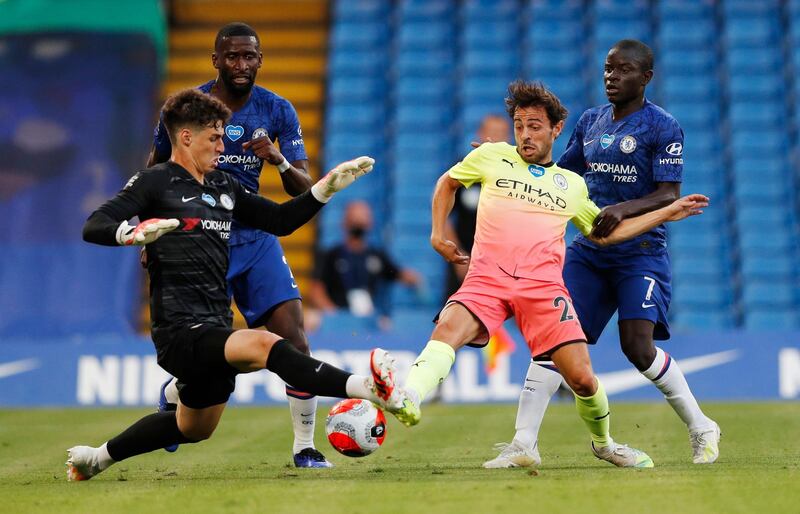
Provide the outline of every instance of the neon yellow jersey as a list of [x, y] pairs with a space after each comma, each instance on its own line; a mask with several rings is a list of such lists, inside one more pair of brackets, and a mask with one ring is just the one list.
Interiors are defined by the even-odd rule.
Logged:
[[591, 231], [593, 221], [601, 210], [589, 199], [587, 186], [581, 176], [554, 165], [547, 168], [525, 162], [513, 146], [506, 143], [485, 143], [468, 154], [464, 159], [449, 170], [449, 176], [467, 187], [477, 182], [482, 185], [477, 214], [477, 225], [469, 272], [492, 275], [500, 273], [546, 281], [561, 281], [565, 248], [564, 237], [569, 220], [585, 235]]

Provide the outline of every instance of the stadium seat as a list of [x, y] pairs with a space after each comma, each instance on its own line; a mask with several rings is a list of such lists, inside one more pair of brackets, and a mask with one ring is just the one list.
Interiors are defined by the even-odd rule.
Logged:
[[363, 21], [367, 22], [386, 19], [389, 13], [390, 8], [390, 4], [389, 0], [337, 0], [334, 4], [333, 10], [334, 26], [337, 26], [340, 22]]
[[449, 20], [439, 21], [406, 21], [400, 24], [398, 43], [403, 50], [433, 49], [447, 47], [454, 39], [453, 25]]
[[[414, 76], [449, 76], [454, 68], [455, 56], [451, 49], [443, 50], [405, 50], [399, 53], [395, 61], [396, 66], [397, 76], [409, 77]], [[384, 66], [387, 62], [385, 59], [383, 62]]]
[[784, 331], [798, 328], [800, 324], [796, 310], [792, 309], [776, 309], [771, 307], [764, 309], [752, 309], [745, 312], [745, 328], [748, 330], [771, 331]]
[[336, 50], [371, 48], [383, 44], [387, 41], [390, 28], [378, 19], [373, 20], [375, 21], [367, 22], [361, 20], [336, 23], [333, 27], [331, 37], [331, 43]]

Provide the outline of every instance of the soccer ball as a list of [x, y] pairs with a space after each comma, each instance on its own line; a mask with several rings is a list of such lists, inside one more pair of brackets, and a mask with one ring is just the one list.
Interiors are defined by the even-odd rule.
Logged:
[[361, 399], [345, 399], [334, 405], [326, 418], [326, 430], [329, 441], [334, 449], [346, 456], [353, 457], [361, 457], [371, 454], [380, 447], [384, 440], [386, 429], [386, 422], [384, 414], [369, 401]]

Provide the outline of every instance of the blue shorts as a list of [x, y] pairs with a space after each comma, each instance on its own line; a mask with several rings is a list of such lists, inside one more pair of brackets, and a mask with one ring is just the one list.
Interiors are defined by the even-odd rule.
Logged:
[[227, 277], [229, 294], [233, 296], [237, 306], [244, 316], [248, 326], [253, 328], [262, 316], [276, 306], [289, 300], [302, 298], [277, 238], [273, 236], [260, 238], [254, 241], [229, 247], [229, 268]]
[[653, 338], [657, 340], [669, 339], [670, 335], [667, 314], [671, 298], [671, 268], [668, 254], [656, 255], [613, 255], [578, 244], [572, 244], [567, 249], [563, 277], [573, 302], [574, 308], [590, 344], [596, 343], [611, 317], [617, 310], [619, 320], [630, 320], [639, 319], [652, 321], [655, 325]]

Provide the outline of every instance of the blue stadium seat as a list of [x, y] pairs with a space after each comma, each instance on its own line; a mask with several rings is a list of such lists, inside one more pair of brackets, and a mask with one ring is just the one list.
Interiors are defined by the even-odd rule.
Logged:
[[386, 85], [385, 81], [381, 78], [360, 76], [354, 77], [347, 75], [335, 75], [330, 78], [328, 84], [328, 98], [331, 103], [366, 101], [373, 98], [382, 97], [385, 91]]
[[[717, 57], [714, 51], [706, 47], [707, 42], [698, 43], [699, 48], [690, 50], [682, 49], [663, 49], [656, 57], [656, 70], [663, 72], [665, 76], [678, 76], [693, 75], [699, 73], [707, 73], [709, 69], [713, 69], [717, 63]], [[662, 47], [668, 44], [672, 47], [672, 43], [668, 43], [662, 42]], [[681, 36], [676, 34], [676, 38]], [[690, 41], [692, 36], [688, 36]]]
[[673, 286], [673, 296], [676, 303], [684, 306], [703, 307], [711, 307], [720, 308], [729, 305], [732, 295], [729, 287], [726, 283], [714, 281], [703, 282], [699, 281], [696, 277], [692, 280], [685, 280], [680, 277], [676, 277]]
[[[784, 87], [784, 82], [781, 76], [775, 74], [755, 75], [751, 73], [731, 76], [729, 84], [731, 97], [732, 101], [736, 102], [752, 100], [767, 101], [773, 100], [778, 101], [783, 101]], [[754, 74], [756, 70], [751, 70]]]
[[548, 23], [553, 20], [575, 21], [581, 19], [585, 7], [583, 0], [531, 0], [529, 10], [531, 18], [534, 23]]
[[616, 19], [623, 19], [639, 20], [647, 17], [650, 6], [648, 0], [596, 0], [594, 4], [596, 21]]
[[395, 89], [396, 99], [398, 103], [408, 103], [412, 102], [429, 104], [436, 103], [446, 103], [452, 100], [452, 80], [448, 77], [429, 77], [399, 77], [395, 83]]
[[341, 103], [330, 106], [327, 115], [327, 128], [334, 133], [343, 130], [353, 130], [372, 131], [380, 128], [385, 119], [385, 114], [383, 111], [383, 106], [379, 104], [365, 104], [361, 103], [353, 104], [348, 104]]
[[[455, 59], [452, 49], [445, 47], [448, 49], [440, 50], [413, 50], [402, 51], [399, 53], [395, 62], [397, 69], [397, 76], [447, 76], [453, 71]], [[387, 61], [383, 61], [384, 67]]]
[[744, 227], [740, 227], [739, 234], [739, 245], [744, 253], [752, 255], [768, 254], [772, 253], [789, 254], [796, 251], [797, 243], [796, 237], [789, 230], [775, 230], [768, 234], [764, 234], [762, 230], [753, 229], [749, 230]]
[[767, 308], [752, 309], [745, 312], [745, 327], [747, 330], [770, 331], [784, 331], [798, 328], [800, 324], [796, 310], [792, 309], [778, 309], [771, 307]]
[[461, 34], [463, 43], [467, 49], [495, 48], [497, 52], [516, 50], [516, 46], [519, 39], [515, 24], [511, 24], [505, 21], [495, 21], [493, 22], [482, 20], [475, 22], [469, 22], [465, 25]]
[[454, 0], [400, 0], [398, 8], [398, 13], [403, 20], [422, 20], [455, 18], [457, 10]]
[[521, 64], [518, 55], [514, 52], [499, 52], [491, 50], [478, 49], [466, 51], [462, 57], [462, 65], [466, 74], [498, 74], [507, 78], [513, 78], [517, 74]]
[[742, 254], [741, 270], [745, 281], [760, 279], [785, 280], [792, 277], [795, 270], [790, 256], [781, 254], [777, 255], [770, 253], [764, 253], [755, 255], [747, 254]]
[[684, 280], [695, 278], [706, 281], [713, 281], [721, 283], [727, 276], [727, 269], [723, 268], [722, 264], [719, 260], [703, 255], [684, 255], [672, 257], [672, 270], [674, 275]]
[[580, 20], [571, 19], [562, 21], [556, 20], [542, 20], [538, 23], [535, 21], [527, 27], [526, 35], [530, 46], [534, 49], [541, 48], [563, 49], [564, 48], [578, 48], [581, 46], [584, 29]]
[[774, 42], [779, 34], [779, 28], [777, 22], [770, 19], [756, 18], [733, 18], [726, 20], [725, 28], [723, 36], [729, 48], [744, 48], [761, 47], [766, 43]]
[[526, 65], [529, 69], [529, 73], [536, 79], [540, 74], [547, 73], [554, 75], [571, 75], [580, 79], [583, 73], [584, 58], [582, 53], [577, 49], [570, 51], [567, 49], [537, 49], [535, 48], [525, 54]]
[[465, 76], [461, 83], [462, 104], [468, 105], [476, 101], [487, 101], [491, 102], [501, 100], [506, 94], [509, 83], [505, 78], [491, 75], [482, 75], [480, 76]]
[[674, 305], [671, 309], [672, 318], [670, 324], [673, 330], [692, 329], [704, 330], [727, 329], [734, 327], [734, 320], [732, 315], [728, 309], [711, 309], [707, 308], [699, 309], [694, 309], [690, 307], [683, 308], [679, 305]]
[[657, 16], [664, 24], [672, 20], [686, 20], [697, 21], [714, 16], [714, 4], [713, 0], [662, 0], [656, 3]]
[[334, 26], [341, 22], [354, 21], [367, 21], [382, 20], [387, 18], [390, 10], [390, 0], [337, 0], [333, 8]]
[[388, 58], [386, 52], [380, 49], [374, 49], [372, 50], [365, 50], [333, 51], [329, 59], [328, 66], [331, 77], [336, 76], [354, 75], [363, 76], [379, 76], [385, 72], [386, 63]]
[[[782, 53], [779, 48], [767, 46], [752, 48], [732, 48], [726, 54], [726, 59], [730, 72], [735, 75], [742, 74], [751, 78], [756, 78], [758, 73], [778, 73], [782, 64]], [[780, 77], [774, 77], [775, 80]]]
[[781, 154], [789, 148], [788, 139], [784, 131], [779, 128], [771, 129], [755, 130], [750, 128], [749, 124], [744, 124], [741, 126], [734, 126], [732, 129], [732, 138], [731, 143], [734, 150], [742, 155]]
[[796, 298], [795, 284], [783, 282], [778, 282], [770, 281], [766, 282], [756, 281], [746, 281], [743, 285], [743, 301], [746, 309], [757, 307], [778, 307], [785, 308], [794, 305]]
[[382, 23], [379, 18], [371, 22], [359, 21], [350, 21], [333, 24], [330, 42], [336, 51], [347, 49], [359, 50], [363, 48], [369, 48], [386, 44], [390, 30], [390, 27]]
[[716, 97], [718, 87], [714, 77], [706, 74], [703, 75], [666, 77], [662, 81], [663, 87], [663, 92], [669, 102], [684, 100], [687, 101], [701, 101]]
[[407, 21], [400, 24], [398, 42], [402, 50], [421, 49], [434, 49], [446, 47], [452, 44], [455, 38], [454, 34], [453, 25], [450, 20], [438, 21]]
[[751, 129], [761, 127], [771, 127], [780, 126], [784, 122], [785, 114], [785, 107], [782, 102], [763, 100], [756, 97], [755, 101], [738, 103], [732, 102], [730, 106], [730, 118], [734, 126], [742, 126]]
[[780, 9], [780, 2], [777, 0], [761, 0], [757, 1], [745, 0], [727, 0], [721, 3], [723, 11], [727, 17], [742, 19], [750, 19], [763, 17], [773, 15]]
[[452, 120], [452, 113], [449, 106], [438, 106], [434, 104], [425, 105], [401, 104], [396, 107], [395, 121], [399, 129], [423, 130], [436, 131], [447, 131]]
[[463, 3], [463, 11], [465, 19], [475, 22], [480, 21], [511, 21], [518, 15], [519, 9], [519, 3], [515, 0], [465, 0]]

